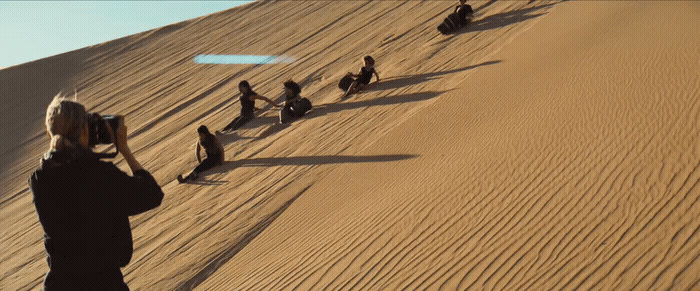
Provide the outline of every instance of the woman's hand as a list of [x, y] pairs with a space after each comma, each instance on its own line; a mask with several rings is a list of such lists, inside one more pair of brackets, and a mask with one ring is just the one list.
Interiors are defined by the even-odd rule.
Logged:
[[[126, 153], [126, 152], [130, 153], [130, 150], [128, 146], [127, 139], [127, 127], [125, 124], [124, 120], [124, 116], [118, 115], [117, 117], [119, 120], [119, 124], [117, 128], [116, 137], [116, 144], [117, 148], [120, 153]], [[110, 128], [111, 130], [111, 126], [107, 126]]]
[[119, 120], [116, 134], [109, 125], [110, 124], [106, 124], [109, 132], [114, 138], [116, 135], [116, 146], [118, 150], [122, 155], [125, 160], [133, 173], [139, 170], [143, 169], [131, 152], [127, 142], [127, 127], [124, 122], [125, 118], [121, 115], [116, 116]]

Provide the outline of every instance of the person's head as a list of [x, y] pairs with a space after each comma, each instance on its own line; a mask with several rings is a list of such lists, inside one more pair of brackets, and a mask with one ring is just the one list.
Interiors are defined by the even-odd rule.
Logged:
[[466, 0], [459, 0], [460, 5], [465, 5], [466, 4]]
[[285, 82], [284, 83], [285, 94], [287, 98], [293, 98], [300, 94], [301, 93], [301, 89], [299, 85], [295, 82], [291, 80], [289, 80]]
[[51, 139], [49, 151], [58, 151], [70, 148], [79, 148], [77, 147], [89, 148], [89, 131], [86, 118], [87, 112], [83, 105], [75, 101], [68, 100], [59, 93], [47, 107], [45, 123], [48, 135]]
[[201, 125], [197, 130], [198, 134], [199, 134], [200, 138], [203, 138], [209, 135], [210, 135], [210, 133], [208, 129], [205, 125]]
[[241, 93], [246, 94], [244, 93], [248, 93], [253, 90], [252, 89], [249, 84], [248, 81], [244, 80], [239, 83], [239, 89]]
[[369, 68], [373, 67], [375, 63], [374, 59], [370, 56], [368, 55], [363, 58], [364, 66], [368, 68]]

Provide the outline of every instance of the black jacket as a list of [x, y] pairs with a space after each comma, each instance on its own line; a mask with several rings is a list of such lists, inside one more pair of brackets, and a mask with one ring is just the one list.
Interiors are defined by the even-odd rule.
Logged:
[[474, 12], [471, 6], [467, 4], [463, 5], [457, 5], [454, 12], [458, 14], [459, 18], [463, 25], [467, 25], [467, 17], [471, 17], [472, 16]]
[[144, 170], [136, 171], [132, 177], [118, 169], [113, 163], [101, 161], [90, 150], [70, 150], [52, 153], [41, 160], [41, 164], [29, 178], [29, 185], [34, 197], [34, 202], [44, 233], [44, 243], [48, 256], [47, 260], [51, 269], [49, 273], [64, 274], [90, 273], [99, 270], [118, 270], [130, 261], [133, 250], [131, 230], [128, 217], [154, 208], [160, 205], [163, 195], [161, 188], [150, 174]]

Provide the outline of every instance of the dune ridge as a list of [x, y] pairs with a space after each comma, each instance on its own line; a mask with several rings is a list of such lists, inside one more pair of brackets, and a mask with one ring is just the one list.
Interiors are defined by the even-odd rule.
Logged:
[[[439, 36], [435, 28], [451, 7], [443, 1], [280, 1], [251, 3], [241, 7], [0, 71], [0, 94], [9, 106], [2, 108], [1, 176], [0, 227], [0, 289], [37, 289], [47, 269], [41, 235], [25, 180], [48, 143], [42, 127], [44, 109], [56, 91], [76, 89], [89, 110], [126, 114], [132, 151], [163, 187], [166, 197], [159, 209], [131, 218], [135, 251], [131, 262], [123, 271], [131, 289], [422, 289], [427, 288], [544, 289], [692, 289], [698, 287], [699, 216], [700, 114], [700, 63], [697, 55], [700, 6], [692, 2], [475, 2], [476, 20], [471, 28], [454, 36]], [[237, 114], [236, 82], [248, 78], [256, 91], [279, 101], [282, 80], [295, 78], [316, 107], [308, 117], [288, 127], [272, 126], [276, 112], [266, 111], [236, 134], [223, 137], [228, 162], [193, 184], [178, 185], [173, 176], [193, 167], [194, 130], [200, 124], [221, 128]], [[373, 88], [339, 103], [335, 82], [348, 71], [359, 68], [359, 59], [369, 53], [376, 59], [382, 81]], [[293, 64], [234, 66], [198, 65], [191, 60], [197, 54], [283, 54], [297, 57]], [[650, 22], [660, 14], [675, 16], [667, 21]], [[260, 22], [271, 17], [287, 21]]]

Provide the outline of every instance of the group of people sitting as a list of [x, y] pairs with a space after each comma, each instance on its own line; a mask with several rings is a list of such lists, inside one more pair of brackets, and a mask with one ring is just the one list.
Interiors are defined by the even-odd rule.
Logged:
[[[239, 83], [238, 88], [240, 92], [239, 101], [241, 107], [240, 115], [235, 118], [222, 129], [212, 134], [206, 125], [202, 125], [197, 129], [198, 137], [195, 147], [195, 155], [199, 164], [187, 175], [177, 175], [177, 181], [182, 183], [196, 179], [200, 173], [222, 164], [225, 160], [225, 151], [217, 136], [229, 133], [238, 129], [255, 118], [255, 111], [260, 110], [255, 104], [256, 99], [266, 102], [274, 107], [281, 108], [279, 114], [279, 120], [282, 125], [302, 117], [312, 108], [311, 102], [306, 98], [301, 97], [301, 87], [296, 82], [289, 80], [283, 83], [285, 100], [283, 104], [278, 104], [269, 98], [255, 92], [248, 81], [244, 80]], [[362, 59], [363, 65], [357, 74], [348, 73], [345, 78], [352, 78], [352, 82], [342, 96], [341, 99], [365, 89], [370, 82], [373, 75], [376, 75], [378, 83], [379, 79], [378, 73], [374, 68], [375, 60], [370, 56], [366, 56]], [[206, 158], [202, 159], [201, 148], [205, 150]]]
[[[236, 130], [254, 118], [254, 112], [261, 109], [255, 106], [255, 100], [264, 101], [275, 107], [281, 107], [280, 114], [280, 124], [288, 123], [303, 116], [312, 107], [309, 100], [300, 96], [301, 88], [296, 82], [290, 80], [283, 83], [285, 99], [284, 104], [278, 104], [268, 98], [253, 91], [249, 82], [244, 80], [239, 83], [239, 90], [241, 94], [239, 98], [241, 108], [240, 115], [234, 119], [221, 130], [215, 131], [216, 135], [210, 133], [209, 129], [203, 125], [199, 127], [197, 131], [199, 136], [196, 147], [196, 156], [199, 163], [187, 176], [178, 175], [177, 180], [181, 183], [196, 179], [200, 173], [223, 163], [225, 159], [223, 147], [216, 136]], [[357, 74], [348, 72], [338, 86], [345, 91], [341, 99], [365, 89], [371, 81], [372, 77], [376, 75], [376, 83], [380, 78], [378, 72], [374, 69], [375, 61], [371, 56], [366, 56], [362, 59], [363, 65]], [[466, 4], [466, 0], [459, 0], [459, 4], [455, 7], [454, 12], [449, 15], [438, 28], [441, 33], [448, 34], [468, 25], [472, 20], [474, 11], [470, 5]], [[206, 157], [203, 161], [200, 154], [201, 148], [205, 149]], [[350, 85], [341, 84], [347, 80]]]
[[[79, 290], [86, 289], [129, 290], [120, 270], [131, 261], [133, 246], [129, 217], [157, 207], [161, 204], [164, 196], [161, 188], [152, 175], [140, 165], [132, 153], [127, 142], [127, 129], [123, 118], [93, 120], [82, 104], [63, 97], [59, 93], [47, 108], [45, 122], [47, 133], [50, 138], [49, 148], [40, 161], [39, 167], [30, 175], [28, 182], [40, 223], [44, 231], [44, 242], [49, 270], [44, 280], [44, 290]], [[241, 81], [239, 85], [241, 114], [217, 133], [224, 134], [239, 128], [254, 118], [255, 100], [261, 100], [280, 108], [280, 123], [287, 123], [304, 115], [312, 107], [309, 100], [300, 96], [301, 87], [291, 80], [284, 83], [285, 99], [284, 104], [278, 104], [266, 97], [255, 93], [248, 81]], [[197, 130], [199, 136], [195, 150], [199, 165], [187, 176], [177, 176], [180, 182], [195, 179], [201, 172], [223, 163], [225, 159], [224, 148], [216, 135], [212, 134], [206, 126], [200, 126]], [[367, 56], [362, 59], [364, 65], [357, 74], [348, 73], [344, 79], [349, 80], [341, 99], [365, 89], [374, 75], [379, 79], [379, 75], [374, 68], [374, 58]], [[106, 144], [112, 142], [132, 173], [128, 175], [111, 162], [101, 160], [104, 156], [92, 151], [95, 144]], [[455, 12], [457, 16], [471, 19], [471, 8], [462, 1]], [[205, 151], [206, 157], [202, 160], [201, 149]], [[107, 138], [102, 141], [103, 132]], [[106, 131], [97, 130], [96, 126]]]

